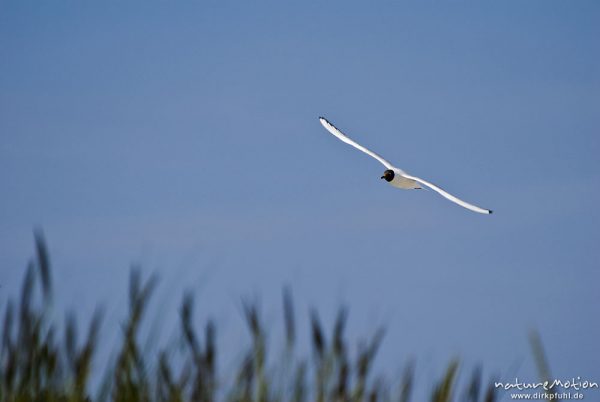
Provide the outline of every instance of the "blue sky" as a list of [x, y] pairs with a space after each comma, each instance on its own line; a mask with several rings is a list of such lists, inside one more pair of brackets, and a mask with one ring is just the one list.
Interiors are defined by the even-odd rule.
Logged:
[[[277, 332], [282, 285], [292, 285], [301, 318], [306, 321], [308, 306], [318, 306], [326, 320], [342, 302], [350, 308], [349, 328], [354, 337], [372, 334], [373, 324], [389, 328], [380, 359], [382, 366], [400, 368], [408, 356], [415, 356], [424, 384], [453, 355], [463, 356], [467, 366], [480, 361], [494, 373], [535, 377], [526, 335], [531, 328], [540, 330], [555, 374], [600, 379], [598, 340], [600, 200], [600, 5], [594, 1], [408, 2], [371, 4], [355, 2], [304, 2], [293, 5], [276, 2], [121, 2], [41, 4], [3, 1], [0, 10], [0, 303], [16, 292], [33, 249], [32, 228], [42, 226], [50, 243], [58, 305], [75, 309], [83, 319], [100, 300], [108, 307], [106, 334], [113, 334], [125, 310], [128, 270], [133, 262], [163, 279], [155, 301], [167, 320], [176, 321], [180, 290], [197, 289], [198, 319], [214, 316], [228, 343], [245, 340], [239, 309], [241, 297], [258, 297], [265, 316]], [[382, 165], [330, 136], [317, 122], [320, 115], [410, 173], [426, 178], [470, 202], [496, 211], [491, 217], [470, 213], [432, 192], [395, 190], [381, 182]]]

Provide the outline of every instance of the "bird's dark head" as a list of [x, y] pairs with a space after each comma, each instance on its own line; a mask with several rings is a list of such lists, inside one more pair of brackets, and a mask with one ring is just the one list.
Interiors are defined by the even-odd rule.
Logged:
[[381, 179], [385, 179], [387, 182], [391, 182], [393, 180], [395, 175], [393, 170], [388, 169], [388, 170], [385, 171], [381, 177]]

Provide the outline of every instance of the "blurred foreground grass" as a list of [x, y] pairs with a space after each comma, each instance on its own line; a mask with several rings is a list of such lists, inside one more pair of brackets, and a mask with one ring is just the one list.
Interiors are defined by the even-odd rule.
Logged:
[[[245, 303], [243, 311], [251, 336], [251, 346], [233, 372], [220, 376], [216, 369], [216, 329], [211, 321], [205, 323], [203, 336], [199, 336], [192, 321], [193, 299], [191, 294], [184, 295], [180, 311], [181, 332], [186, 344], [185, 353], [177, 362], [164, 350], [150, 356], [142, 354], [137, 338], [146, 307], [156, 283], [153, 277], [144, 281], [138, 271], [132, 270], [129, 289], [129, 314], [122, 328], [123, 334], [117, 359], [102, 371], [92, 372], [102, 317], [100, 309], [92, 316], [82, 341], [78, 335], [79, 326], [73, 315], [68, 315], [62, 329], [50, 318], [49, 307], [52, 295], [50, 261], [43, 236], [38, 232], [35, 237], [36, 257], [27, 267], [18, 303], [7, 301], [1, 332], [0, 363], [0, 401], [130, 401], [353, 401], [413, 401], [414, 367], [409, 363], [400, 379], [372, 376], [373, 361], [383, 336], [383, 330], [374, 331], [373, 338], [360, 343], [357, 354], [350, 353], [344, 334], [346, 311], [341, 309], [334, 323], [332, 334], [326, 334], [315, 310], [310, 315], [313, 356], [297, 357], [295, 353], [296, 335], [293, 303], [289, 292], [284, 292], [283, 304], [286, 352], [272, 364], [268, 363], [266, 333], [256, 306]], [[493, 383], [482, 380], [481, 370], [476, 370], [464, 383], [464, 389], [457, 390], [458, 361], [451, 361], [440, 379], [433, 383], [428, 400], [434, 402], [457, 401], [477, 402], [482, 401], [490, 402], [496, 399]], [[91, 378], [105, 378], [96, 389], [92, 389]]]

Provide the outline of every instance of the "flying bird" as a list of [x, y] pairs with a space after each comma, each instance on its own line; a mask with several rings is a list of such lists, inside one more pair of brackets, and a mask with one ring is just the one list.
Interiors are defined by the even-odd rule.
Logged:
[[420, 189], [424, 186], [434, 190], [447, 199], [459, 205], [472, 211], [484, 214], [492, 214], [491, 210], [481, 208], [466, 202], [454, 196], [437, 186], [421, 178], [407, 174], [406, 172], [394, 166], [385, 159], [376, 153], [357, 143], [353, 140], [345, 135], [324, 117], [319, 118], [322, 125], [332, 134], [342, 141], [356, 148], [377, 160], [386, 167], [386, 169], [380, 179], [384, 179], [390, 184], [395, 187], [403, 189]]

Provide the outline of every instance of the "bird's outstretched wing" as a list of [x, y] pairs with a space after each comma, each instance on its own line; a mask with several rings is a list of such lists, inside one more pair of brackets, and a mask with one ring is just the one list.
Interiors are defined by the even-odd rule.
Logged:
[[339, 130], [324, 117], [320, 117], [319, 119], [322, 125], [332, 134], [342, 141], [358, 149], [374, 158], [384, 165], [388, 169], [393, 169], [395, 168], [392, 164], [376, 153], [369, 150], [348, 137]]
[[491, 214], [493, 211], [486, 209], [484, 209], [468, 203], [450, 194], [444, 190], [433, 184], [427, 181], [417, 177], [409, 175], [405, 173], [401, 175], [408, 179], [411, 179], [423, 185], [428, 187], [437, 192], [447, 199], [459, 205], [472, 211], [484, 214]]

